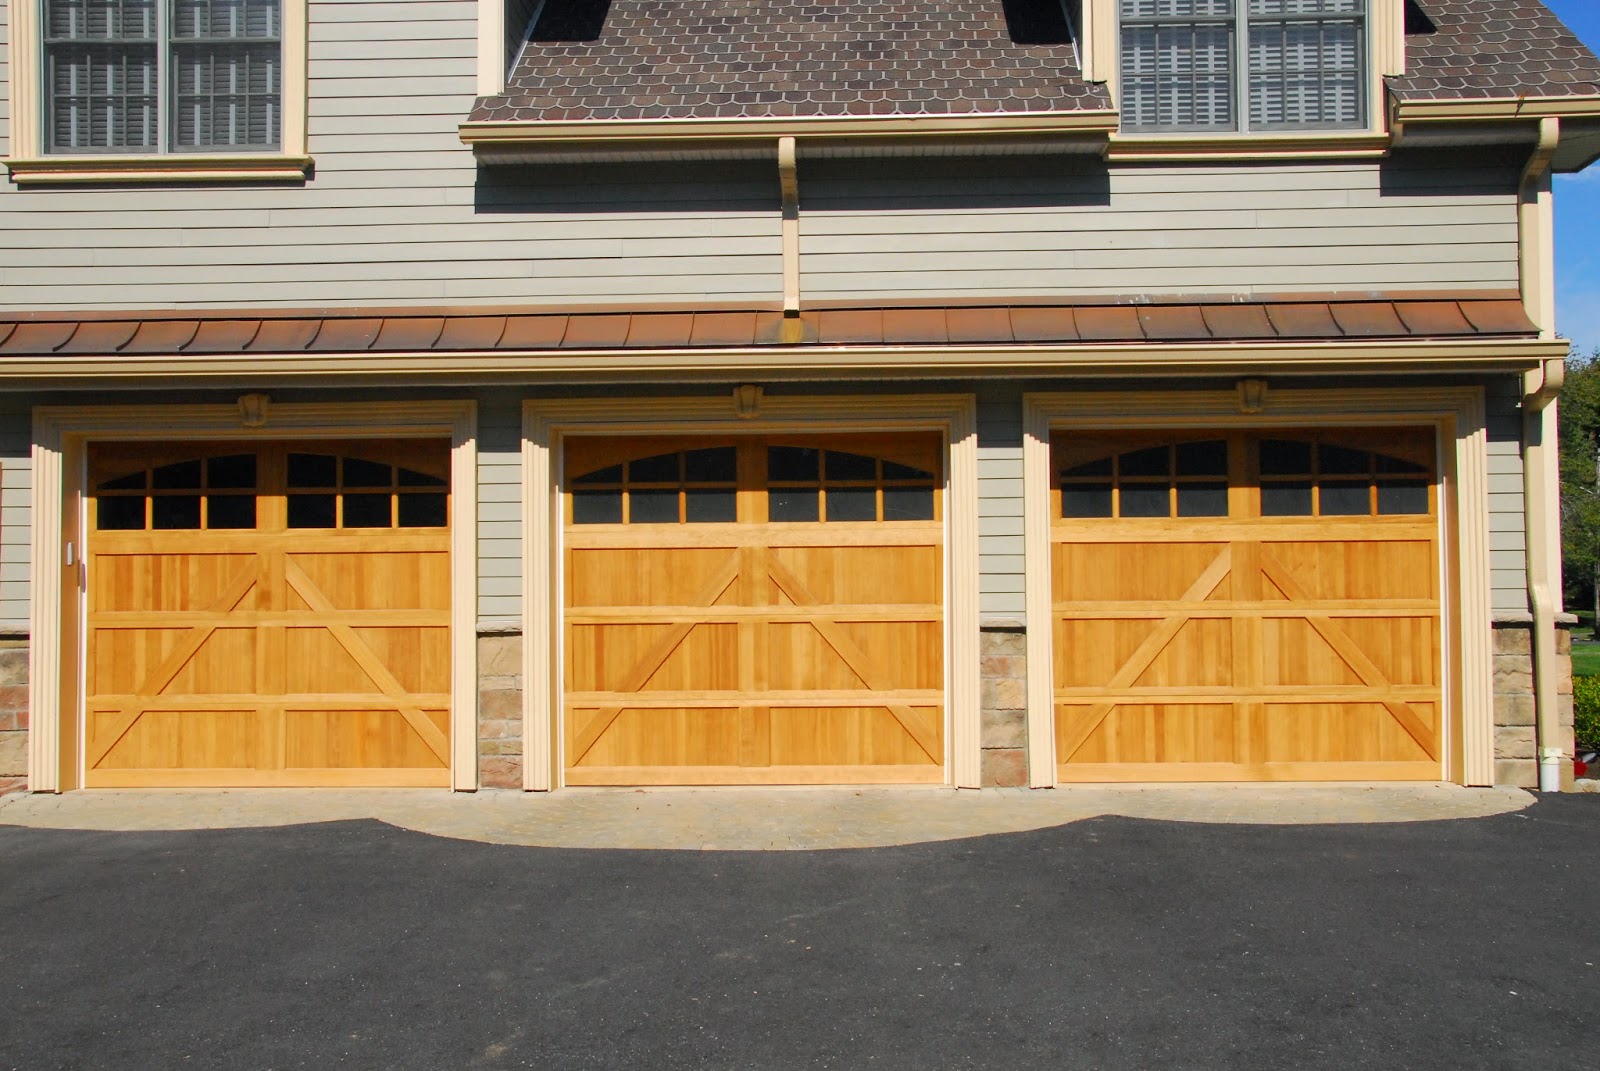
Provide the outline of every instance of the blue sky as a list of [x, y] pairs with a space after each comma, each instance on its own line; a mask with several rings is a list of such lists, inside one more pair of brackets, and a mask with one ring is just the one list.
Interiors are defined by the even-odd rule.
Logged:
[[[1588, 353], [1600, 349], [1600, 162], [1576, 176], [1556, 176], [1556, 272], [1558, 296], [1557, 330], [1574, 341], [1576, 353]], [[1590, 48], [1600, 51], [1600, 4], [1594, 0], [1544, 0]]]

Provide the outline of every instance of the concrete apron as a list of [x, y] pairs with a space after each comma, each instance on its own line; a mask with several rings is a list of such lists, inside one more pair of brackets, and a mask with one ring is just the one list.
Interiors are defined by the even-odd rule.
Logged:
[[455, 794], [433, 790], [120, 790], [10, 796], [0, 800], [0, 825], [61, 829], [137, 831], [262, 827], [369, 819], [432, 835], [499, 844], [572, 848], [699, 850], [803, 850], [877, 847], [1035, 830], [1106, 815], [1181, 822], [1272, 825], [1416, 822], [1485, 817], [1520, 810], [1534, 802], [1531, 793], [1509, 788], [1470, 789], [1440, 784], [1272, 784], [1248, 785], [1077, 786], [1044, 791], [1010, 790], [958, 791], [940, 788], [567, 789], [551, 795], [504, 791]]

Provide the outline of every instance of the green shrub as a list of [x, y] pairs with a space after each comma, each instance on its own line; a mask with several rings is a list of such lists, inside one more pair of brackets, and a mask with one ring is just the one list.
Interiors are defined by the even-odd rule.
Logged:
[[1579, 677], [1574, 679], [1575, 723], [1575, 738], [1589, 745], [1600, 745], [1600, 677]]

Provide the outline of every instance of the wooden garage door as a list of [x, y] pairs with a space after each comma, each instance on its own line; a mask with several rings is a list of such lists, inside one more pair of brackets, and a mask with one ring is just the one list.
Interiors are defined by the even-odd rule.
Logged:
[[448, 785], [450, 610], [448, 443], [307, 442], [288, 444], [95, 445], [90, 452], [86, 786], [165, 786]]
[[565, 652], [564, 731], [566, 782], [573, 785], [942, 782], [944, 778], [944, 664], [940, 437], [894, 436], [569, 440], [566, 446]]
[[1233, 433], [1060, 433], [1053, 440], [1052, 536], [1057, 763], [1062, 781], [1441, 779], [1441, 640], [1435, 439], [1431, 428]]

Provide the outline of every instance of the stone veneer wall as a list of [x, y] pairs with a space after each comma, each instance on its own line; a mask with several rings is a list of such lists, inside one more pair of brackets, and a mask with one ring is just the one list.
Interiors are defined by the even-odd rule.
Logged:
[[[1495, 784], [1534, 789], [1538, 786], [1536, 716], [1533, 687], [1532, 637], [1531, 626], [1526, 623], [1500, 623], [1494, 631]], [[1561, 627], [1557, 634], [1558, 670], [1558, 693], [1561, 723], [1565, 728], [1565, 748], [1570, 750], [1573, 719], [1573, 694], [1570, 632]], [[1563, 772], [1562, 791], [1573, 790], [1573, 769], [1570, 762]]]
[[0, 795], [25, 788], [27, 784], [28, 750], [28, 646], [25, 638], [0, 638]]
[[514, 633], [497, 633], [478, 636], [478, 772], [480, 788], [522, 789], [523, 784], [523, 714], [522, 635]]
[[984, 787], [1016, 787], [1028, 784], [1026, 701], [1026, 634], [1021, 627], [986, 627], [981, 633], [981, 745], [982, 749], [981, 782]]

